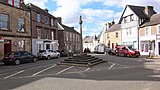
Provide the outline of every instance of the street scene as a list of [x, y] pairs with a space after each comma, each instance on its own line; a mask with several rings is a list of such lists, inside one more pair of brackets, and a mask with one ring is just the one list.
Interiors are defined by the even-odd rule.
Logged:
[[87, 90], [85, 89], [100, 90], [98, 89], [105, 90], [107, 89], [112, 90], [117, 90], [117, 88], [121, 90], [157, 90], [160, 88], [159, 84], [160, 76], [159, 77], [160, 72], [159, 67], [160, 69], [160, 64], [159, 60], [153, 59], [147, 59], [143, 57], [137, 58], [130, 58], [113, 56], [109, 55], [99, 54], [91, 54], [93, 55], [100, 58], [109, 60], [108, 61], [108, 63], [102, 63], [92, 67], [82, 67], [78, 66], [62, 65], [57, 65], [56, 62], [57, 62], [66, 58], [67, 57], [58, 58], [60, 59], [45, 60], [41, 60], [35, 63], [28, 63], [19, 65], [5, 66], [5, 65], [1, 63], [0, 68], [0, 86], [2, 90], [34, 90], [65, 90], [71, 90], [69, 89], [76, 90]]
[[159, 0], [136, 0], [134, 1], [128, 0], [55, 0], [0, 0], [0, 90], [159, 90], [160, 88], [160, 15]]

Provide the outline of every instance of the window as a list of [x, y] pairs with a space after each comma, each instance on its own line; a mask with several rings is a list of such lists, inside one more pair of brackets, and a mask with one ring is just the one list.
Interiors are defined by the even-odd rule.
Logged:
[[8, 2], [11, 6], [12, 4], [12, 0], [8, 0]]
[[107, 34], [107, 39], [109, 39], [109, 34]]
[[19, 7], [20, 7], [20, 0], [14, 0], [14, 6]]
[[70, 33], [70, 41], [72, 41], [72, 33]]
[[116, 32], [116, 38], [118, 38], [118, 32]]
[[52, 31], [51, 33], [52, 37], [51, 35], [53, 41], [54, 39], [54, 32]]
[[48, 24], [49, 22], [48, 18], [49, 17], [45, 16], [45, 24]]
[[126, 31], [126, 35], [131, 35], [132, 33], [131, 28], [127, 28]]
[[46, 31], [45, 34], [45, 39], [46, 39], [50, 38], [48, 36], [48, 31]]
[[23, 40], [19, 41], [18, 44], [19, 50], [25, 50], [25, 41]]
[[8, 30], [8, 15], [2, 14], [0, 14], [0, 29], [7, 30]]
[[68, 32], [66, 32], [66, 40], [68, 41], [69, 40], [68, 36]]
[[37, 31], [38, 39], [41, 39], [41, 29], [39, 28], [37, 28]]
[[24, 32], [25, 31], [24, 28], [24, 19], [22, 18], [18, 18], [18, 31], [20, 32]]
[[157, 34], [160, 34], [160, 25], [158, 25], [157, 28]]
[[54, 20], [55, 19], [51, 18], [51, 26], [54, 26]]
[[131, 28], [129, 28], [129, 35], [133, 34], [132, 33]]
[[134, 15], [132, 15], [134, 14], [130, 15], [130, 21], [133, 21], [134, 19]]
[[41, 22], [41, 15], [38, 13], [37, 12], [36, 18], [37, 22]]
[[127, 21], [127, 17], [124, 17], [124, 23], [128, 22]]
[[145, 30], [145, 35], [150, 35], [151, 33], [151, 31], [149, 27], [146, 27]]

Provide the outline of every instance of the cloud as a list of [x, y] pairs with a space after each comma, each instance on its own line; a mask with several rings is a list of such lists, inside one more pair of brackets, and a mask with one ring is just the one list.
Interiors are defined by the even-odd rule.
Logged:
[[31, 3], [36, 5], [42, 8], [46, 8], [45, 3], [49, 2], [47, 1], [49, 0], [24, 0], [25, 3], [28, 4], [26, 3]]

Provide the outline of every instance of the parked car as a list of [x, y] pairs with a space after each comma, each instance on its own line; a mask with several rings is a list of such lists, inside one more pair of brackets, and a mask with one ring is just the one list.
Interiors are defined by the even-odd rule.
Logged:
[[38, 58], [45, 58], [49, 60], [52, 58], [59, 58], [60, 57], [60, 53], [56, 51], [50, 50], [40, 50], [38, 54]]
[[3, 60], [2, 61], [3, 63], [7, 65], [12, 64], [16, 64], [16, 65], [26, 62], [36, 62], [37, 61], [37, 57], [34, 55], [26, 51], [15, 51], [11, 52], [4, 56]]
[[73, 52], [70, 50], [71, 51], [63, 50], [60, 52], [60, 56], [64, 57], [73, 56]]
[[139, 51], [135, 49], [131, 46], [122, 45], [121, 47], [120, 45], [118, 50], [117, 48], [117, 53], [116, 54], [117, 56], [121, 56], [134, 57], [139, 57], [140, 56], [140, 52]]

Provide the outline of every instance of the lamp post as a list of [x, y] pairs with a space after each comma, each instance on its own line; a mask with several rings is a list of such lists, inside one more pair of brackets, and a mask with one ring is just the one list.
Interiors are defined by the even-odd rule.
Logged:
[[79, 19], [80, 29], [80, 53], [82, 56], [83, 52], [83, 44], [82, 41], [83, 43], [82, 39], [83, 41], [82, 36], [82, 26], [83, 20], [82, 22], [82, 17], [81, 15]]

